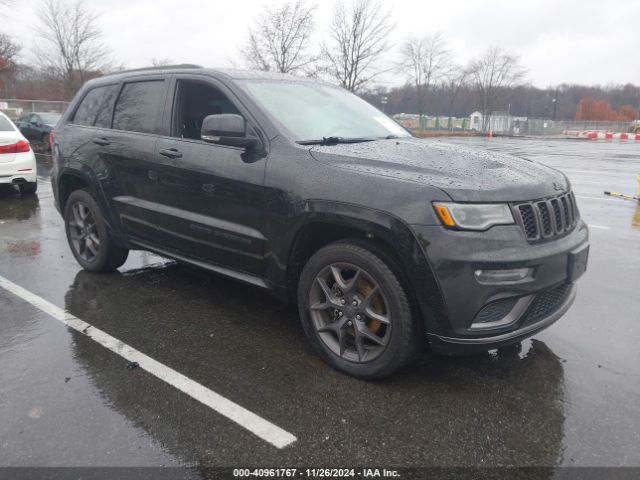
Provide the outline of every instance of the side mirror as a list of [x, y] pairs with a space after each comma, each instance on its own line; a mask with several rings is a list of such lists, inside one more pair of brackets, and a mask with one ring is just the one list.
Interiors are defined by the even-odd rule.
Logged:
[[246, 121], [242, 116], [235, 114], [216, 114], [205, 117], [202, 123], [201, 132], [201, 139], [213, 143], [224, 145], [253, 149], [260, 145], [260, 140], [256, 137], [247, 135]]

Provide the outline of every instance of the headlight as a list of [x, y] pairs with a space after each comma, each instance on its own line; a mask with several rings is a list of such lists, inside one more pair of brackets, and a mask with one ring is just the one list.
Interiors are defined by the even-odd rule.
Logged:
[[512, 213], [508, 205], [504, 204], [470, 204], [448, 203], [439, 202], [434, 204], [434, 208], [445, 227], [467, 230], [486, 230], [495, 225], [514, 224], [514, 219]]

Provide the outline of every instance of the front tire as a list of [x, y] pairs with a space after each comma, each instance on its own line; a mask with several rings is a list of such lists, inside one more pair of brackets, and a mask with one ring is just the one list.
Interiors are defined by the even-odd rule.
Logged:
[[298, 305], [303, 328], [312, 345], [324, 360], [336, 369], [362, 379], [376, 379], [386, 377], [411, 361], [415, 351], [415, 337], [417, 331], [407, 295], [399, 279], [393, 272], [395, 268], [369, 248], [356, 242], [340, 241], [324, 247], [312, 256], [303, 269], [298, 286]]
[[65, 206], [65, 226], [68, 242], [72, 252], [78, 263], [87, 271], [101, 273], [114, 271], [126, 261], [128, 254], [128, 250], [118, 246], [114, 243], [108, 231], [106, 224], [101, 215], [99, 207], [90, 193], [86, 190], [75, 190], [69, 197]]

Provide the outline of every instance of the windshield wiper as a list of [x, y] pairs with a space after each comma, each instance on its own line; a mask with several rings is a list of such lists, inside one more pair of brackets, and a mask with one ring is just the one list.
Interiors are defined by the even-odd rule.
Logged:
[[364, 142], [375, 141], [375, 138], [365, 137], [350, 137], [346, 138], [344, 137], [330, 136], [328, 137], [323, 137], [322, 139], [306, 140], [297, 141], [296, 143], [303, 145], [332, 145], [354, 143], [359, 143]]

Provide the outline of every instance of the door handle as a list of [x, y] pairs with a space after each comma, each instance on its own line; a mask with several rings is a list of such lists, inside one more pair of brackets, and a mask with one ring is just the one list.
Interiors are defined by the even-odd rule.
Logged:
[[101, 146], [106, 146], [111, 144], [111, 143], [108, 139], [104, 138], [94, 138], [93, 140], [93, 144], [94, 143]]
[[182, 157], [182, 153], [178, 151], [178, 150], [174, 148], [169, 148], [171, 149], [163, 149], [159, 151], [159, 154], [169, 158], [180, 158]]

